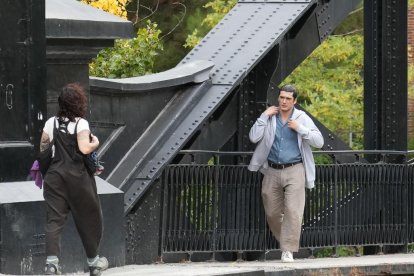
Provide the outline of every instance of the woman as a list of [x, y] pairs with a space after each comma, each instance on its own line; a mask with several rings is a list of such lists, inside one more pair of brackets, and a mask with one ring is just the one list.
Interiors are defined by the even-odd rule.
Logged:
[[[99, 275], [109, 266], [106, 257], [99, 257], [98, 250], [103, 230], [101, 209], [94, 176], [85, 168], [83, 156], [96, 150], [99, 145], [99, 139], [90, 133], [89, 124], [84, 118], [87, 108], [87, 100], [84, 89], [78, 84], [72, 83], [64, 86], [58, 99], [59, 109], [57, 115], [48, 119], [44, 127], [40, 144], [40, 151], [44, 151], [54, 138], [54, 155], [51, 164], [44, 177], [44, 196], [46, 203], [47, 218], [46, 231], [46, 252], [47, 256], [45, 270], [45, 274], [60, 274], [58, 259], [60, 252], [60, 237], [69, 212], [71, 211], [79, 234], [86, 252], [90, 275]], [[55, 132], [56, 137], [52, 137]]]

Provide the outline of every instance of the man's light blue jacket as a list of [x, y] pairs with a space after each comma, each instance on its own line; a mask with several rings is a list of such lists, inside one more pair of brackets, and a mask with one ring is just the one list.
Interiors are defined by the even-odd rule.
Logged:
[[[297, 131], [298, 145], [301, 153], [306, 175], [306, 180], [305, 187], [311, 189], [314, 187], [315, 175], [315, 165], [311, 147], [320, 148], [323, 146], [324, 142], [323, 136], [310, 117], [304, 112], [295, 108], [294, 109], [291, 120], [296, 120], [299, 124]], [[249, 171], [256, 171], [260, 170], [263, 174], [268, 168], [267, 159], [275, 138], [276, 126], [276, 116], [272, 116], [270, 117], [263, 113], [262, 113], [250, 130], [249, 137], [252, 143], [258, 143], [255, 150], [248, 167]]]

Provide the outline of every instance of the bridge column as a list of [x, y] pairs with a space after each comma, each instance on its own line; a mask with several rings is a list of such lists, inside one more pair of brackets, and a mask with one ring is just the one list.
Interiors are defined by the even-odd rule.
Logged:
[[[364, 145], [366, 150], [407, 150], [407, 1], [385, 0], [364, 0], [364, 7], [364, 133]], [[381, 246], [380, 248], [368, 246], [364, 248], [364, 254], [374, 254], [380, 252], [391, 253], [405, 251], [403, 246]], [[387, 161], [391, 162], [400, 163], [404, 161], [404, 156]], [[372, 157], [369, 162], [377, 162], [379, 157]], [[390, 201], [396, 201], [395, 196], [385, 197]], [[385, 207], [377, 212], [388, 212]], [[378, 221], [379, 226], [383, 227], [382, 222]], [[404, 216], [405, 214], [397, 214]]]
[[364, 54], [364, 92], [364, 142], [366, 150], [407, 150], [407, 1], [385, 0], [364, 0], [364, 37], [365, 41]]
[[0, 123], [1, 127], [0, 134], [0, 181], [25, 180], [34, 158], [34, 149], [38, 147], [40, 138], [42, 123], [42, 118], [46, 117], [46, 101], [44, 95], [46, 90], [45, 83], [46, 73], [44, 28], [45, 8], [44, 1], [3, 1], [0, 13], [1, 22], [0, 29], [2, 36], [0, 40]]

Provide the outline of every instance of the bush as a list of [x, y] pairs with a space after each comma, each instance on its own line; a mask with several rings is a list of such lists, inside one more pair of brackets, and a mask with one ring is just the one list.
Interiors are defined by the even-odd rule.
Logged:
[[101, 50], [97, 57], [93, 59], [90, 65], [90, 75], [99, 77], [116, 78], [134, 77], [149, 74], [153, 72], [155, 58], [163, 48], [159, 36], [161, 32], [157, 27], [157, 24], [147, 20], [147, 27], [138, 29], [136, 38], [130, 39], [120, 39], [115, 41], [115, 46], [112, 48], [108, 48]]
[[[363, 251], [361, 246], [338, 246], [337, 252], [338, 256], [337, 257], [357, 256], [358, 254], [362, 254], [362, 250]], [[332, 257], [336, 254], [334, 248], [321, 248], [316, 250], [315, 251], [315, 257], [318, 258]]]

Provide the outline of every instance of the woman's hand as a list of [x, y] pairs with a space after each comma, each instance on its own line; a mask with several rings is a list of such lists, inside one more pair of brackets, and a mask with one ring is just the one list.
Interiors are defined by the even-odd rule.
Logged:
[[88, 154], [94, 151], [98, 148], [99, 144], [99, 140], [98, 139], [95, 135], [91, 134], [89, 130], [81, 130], [77, 135], [77, 137], [79, 149], [83, 154]]
[[97, 137], [98, 136], [96, 136], [91, 133], [90, 134], [90, 143], [96, 145], [97, 148], [99, 145], [99, 141]]

